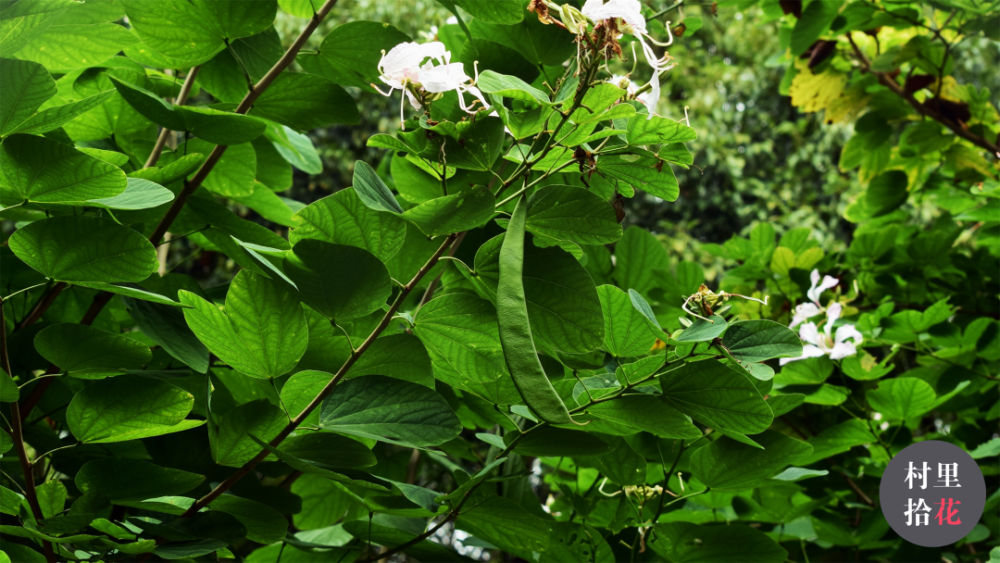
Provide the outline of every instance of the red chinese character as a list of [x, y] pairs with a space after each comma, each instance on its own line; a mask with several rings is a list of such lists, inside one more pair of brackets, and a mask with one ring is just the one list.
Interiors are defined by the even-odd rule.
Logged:
[[947, 503], [943, 497], [940, 502], [935, 504], [940, 507], [937, 513], [936, 517], [940, 525], [948, 524], [949, 525], [960, 525], [961, 521], [957, 519], [953, 521], [953, 517], [957, 516], [958, 512], [957, 508], [953, 509], [953, 505], [958, 505], [962, 503], [959, 501], [954, 501], [953, 498], [948, 498]]

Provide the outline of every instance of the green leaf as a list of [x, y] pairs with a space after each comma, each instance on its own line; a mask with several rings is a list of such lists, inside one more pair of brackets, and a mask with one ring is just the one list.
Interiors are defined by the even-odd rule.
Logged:
[[[337, 84], [354, 86], [374, 93], [370, 84], [377, 81], [379, 75], [378, 66], [382, 56], [381, 51], [387, 52], [400, 43], [411, 41], [410, 37], [396, 28], [381, 22], [371, 21], [349, 21], [332, 29], [324, 38], [319, 48], [319, 56], [299, 55], [296, 59], [307, 71], [324, 77]], [[311, 10], [307, 17], [312, 15]]]
[[[385, 492], [391, 488], [391, 484], [384, 480], [359, 471], [338, 469], [336, 472], [321, 463], [300, 459], [289, 453], [276, 448], [254, 436], [249, 436], [262, 448], [293, 468], [304, 473], [317, 475], [335, 482], [350, 486], [351, 490], [355, 488], [361, 488]], [[345, 491], [336, 486], [334, 490]], [[307, 498], [306, 502], [313, 500]]]
[[559, 34], [551, 33], [551, 29], [537, 18], [528, 16], [519, 23], [512, 25], [488, 24], [479, 19], [475, 19], [469, 23], [469, 28], [475, 38], [483, 38], [518, 51], [532, 63], [549, 66], [561, 65], [565, 60], [575, 54], [574, 37], [570, 34]]
[[695, 451], [691, 459], [691, 471], [701, 482], [715, 490], [743, 490], [755, 487], [760, 480], [771, 478], [778, 474], [787, 466], [811, 454], [812, 446], [805, 442], [793, 439], [777, 431], [768, 430], [753, 438], [765, 449], [759, 449], [726, 437], [720, 437], [709, 445], [702, 447]]
[[603, 285], [597, 288], [603, 312], [605, 329], [604, 348], [616, 357], [627, 357], [638, 356], [649, 352], [659, 335], [659, 330], [639, 311], [633, 307], [628, 294], [614, 286], [608, 285]]
[[[343, 529], [359, 540], [391, 548], [397, 547], [406, 544], [417, 536], [416, 530], [404, 530], [389, 526], [384, 520], [381, 524], [377, 517], [371, 522], [364, 520], [354, 520], [343, 523]], [[429, 540], [423, 540], [402, 550], [407, 555], [419, 561], [432, 561], [438, 563], [460, 563], [471, 560], [440, 544]]]
[[127, 186], [124, 192], [112, 197], [90, 200], [87, 205], [112, 209], [136, 210], [148, 209], [160, 206], [173, 200], [175, 196], [171, 191], [158, 184], [139, 178], [127, 178]]
[[353, 98], [342, 87], [319, 76], [301, 73], [284, 72], [280, 74], [271, 86], [255, 102], [251, 111], [253, 116], [261, 117], [301, 131], [306, 131], [333, 124], [347, 124], [352, 125], [360, 123], [360, 116]]
[[322, 403], [319, 421], [323, 429], [413, 447], [440, 445], [456, 437], [462, 428], [458, 419], [443, 398], [434, 391], [419, 385], [377, 375], [370, 375], [341, 383]]
[[17, 385], [13, 380], [10, 375], [1, 369], [0, 370], [0, 402], [10, 402], [17, 401], [19, 397], [19, 389]]
[[[202, 186], [212, 192], [225, 197], [242, 197], [252, 195], [254, 188], [256, 165], [256, 154], [251, 143], [242, 144], [229, 146], [204, 181]], [[189, 139], [186, 144], [178, 148], [178, 153], [199, 153], [208, 157], [215, 147], [213, 144], [201, 139]], [[188, 177], [189, 181], [197, 173], [193, 173]]]
[[418, 337], [410, 334], [394, 334], [381, 337], [375, 340], [362, 357], [351, 367], [346, 377], [349, 379], [366, 375], [383, 375], [418, 384], [433, 390], [435, 383], [429, 355]]
[[395, 214], [377, 211], [364, 204], [355, 189], [348, 188], [321, 199], [298, 211], [295, 216], [299, 222], [299, 227], [290, 231], [289, 240], [293, 245], [305, 239], [314, 239], [335, 244], [352, 246], [366, 250], [383, 262], [387, 261], [402, 248], [406, 234], [405, 221]]
[[257, 455], [261, 449], [250, 436], [258, 436], [263, 440], [268, 442], [277, 436], [288, 422], [288, 418], [282, 410], [272, 404], [267, 398], [244, 403], [230, 410], [224, 415], [215, 433], [210, 433], [212, 457], [220, 465], [232, 467], [240, 467]]
[[637, 114], [629, 120], [627, 130], [627, 143], [634, 146], [656, 144], [680, 143], [697, 139], [697, 133], [690, 127], [666, 118], [641, 114]]
[[536, 552], [543, 552], [549, 547], [549, 537], [548, 522], [534, 515], [517, 503], [507, 498], [492, 496], [474, 505], [471, 509], [462, 512], [454, 526], [503, 550], [527, 553]]
[[626, 441], [620, 438], [615, 438], [613, 451], [603, 455], [586, 458], [585, 463], [593, 465], [611, 482], [620, 486], [641, 486], [646, 482], [647, 464], [645, 459], [631, 448]]
[[[650, 290], [662, 285], [661, 279], [665, 272], [669, 271], [670, 263], [664, 246], [652, 233], [638, 226], [631, 226], [625, 230], [623, 236], [616, 246], [615, 251], [615, 269], [613, 275], [619, 286], [623, 288], [627, 287], [644, 295], [648, 295]], [[677, 299], [682, 296], [670, 296]]]
[[633, 289], [629, 289], [628, 292], [633, 307], [655, 326], [658, 332], [656, 336], [660, 336], [659, 331], [663, 330], [650, 305], [640, 293]]
[[158, 265], [155, 249], [150, 242], [138, 232], [108, 220], [85, 216], [70, 216], [36, 221], [16, 231], [9, 239], [10, 249], [30, 267], [52, 279], [71, 282], [136, 282], [144, 280]]
[[798, 465], [806, 466], [849, 450], [853, 447], [877, 441], [865, 421], [852, 418], [825, 429], [808, 441], [813, 448], [812, 455], [805, 459], [797, 460]]
[[[557, 456], [585, 456], [602, 455], [612, 451], [613, 447], [595, 434], [580, 431], [548, 426], [544, 426], [534, 430], [524, 435], [514, 448], [516, 452], [526, 456], [538, 457]], [[505, 442], [509, 445], [518, 434], [509, 432], [505, 437]]]
[[43, 357], [71, 375], [87, 379], [96, 379], [127, 373], [132, 370], [139, 370], [153, 358], [148, 346], [131, 338], [108, 332], [90, 326], [70, 323], [58, 323], [47, 327], [36, 334], [34, 341], [36, 349]]
[[487, 23], [508, 25], [518, 23], [523, 19], [525, 10], [524, 3], [519, 0], [494, 0], [490, 2], [483, 2], [476, 0], [453, 0], [456, 4], [475, 18]]
[[507, 371], [499, 336], [496, 311], [489, 302], [469, 293], [451, 293], [437, 296], [418, 310], [413, 326], [413, 332], [420, 338], [430, 355], [435, 377], [445, 383], [480, 396], [494, 404], [510, 404], [520, 402], [520, 397]]
[[63, 512], [67, 496], [67, 491], [65, 485], [60, 481], [50, 481], [40, 484], [36, 489], [37, 498], [42, 511], [44, 518], [51, 518]]
[[95, 382], [76, 395], [67, 408], [66, 416], [70, 430], [77, 439], [86, 443], [118, 442], [178, 432], [202, 425], [204, 421], [184, 419], [194, 406], [194, 395], [163, 381], [144, 378], [134, 375], [124, 375]]
[[307, 238], [297, 243], [292, 252], [286, 255], [283, 264], [285, 272], [294, 283], [305, 300], [309, 305], [328, 318], [343, 321], [365, 316], [379, 309], [392, 294], [391, 279], [383, 263], [367, 251], [356, 247], [330, 243]]
[[796, 57], [806, 52], [821, 35], [827, 31], [839, 12], [842, 2], [838, 0], [828, 0], [821, 2], [811, 2], [802, 11], [802, 15], [796, 23], [792, 31], [790, 42], [792, 56]]
[[269, 125], [265, 135], [273, 144], [278, 153], [291, 165], [308, 174], [317, 174], [323, 171], [323, 166], [317, 151], [308, 137], [284, 126]]
[[969, 453], [973, 459], [987, 459], [996, 458], [1000, 453], [1000, 438], [993, 438], [990, 440], [982, 443]]
[[126, 308], [140, 330], [173, 357], [199, 373], [206, 373], [209, 365], [209, 351], [187, 326], [183, 312], [177, 308], [126, 297], [123, 301]]
[[680, 334], [674, 340], [678, 342], [706, 342], [711, 341], [725, 332], [728, 327], [727, 321], [722, 317], [718, 315], [714, 315], [708, 320], [700, 319], [696, 319], [694, 323]]
[[472, 189], [426, 201], [404, 212], [403, 217], [412, 223], [427, 236], [438, 236], [447, 235], [476, 228], [484, 225], [493, 215], [496, 202], [492, 192], [485, 186], [477, 186]]
[[362, 161], [356, 161], [354, 171], [353, 186], [357, 194], [363, 203], [370, 208], [377, 211], [384, 211], [401, 215], [403, 211], [392, 193], [370, 165]]
[[205, 480], [204, 476], [180, 470], [161, 467], [149, 462], [130, 458], [106, 457], [87, 462], [76, 474], [75, 483], [80, 492], [99, 494], [112, 501], [140, 501], [157, 497], [183, 494], [195, 488]]
[[565, 405], [551, 384], [538, 358], [530, 325], [523, 277], [524, 263], [524, 238], [527, 204], [523, 197], [517, 203], [501, 247], [499, 262], [499, 282], [496, 296], [499, 333], [507, 366], [519, 393], [529, 408], [542, 420], [553, 423], [568, 423], [573, 422]]
[[932, 408], [936, 397], [934, 390], [931, 385], [921, 379], [910, 377], [901, 377], [892, 379], [880, 381], [877, 389], [868, 391], [866, 395], [871, 407], [882, 414], [886, 418], [891, 420], [908, 419], [922, 415]]
[[263, 503], [229, 494], [223, 494], [209, 504], [210, 509], [226, 513], [234, 517], [247, 528], [246, 538], [259, 543], [268, 544], [282, 540], [286, 534], [288, 522], [282, 514]]
[[8, 5], [2, 12], [0, 19], [0, 56], [6, 56], [17, 52], [34, 39], [44, 33], [51, 25], [57, 21], [64, 12], [76, 3], [71, 0], [59, 0], [51, 2], [34, 2], [23, 4]]
[[45, 66], [50, 72], [65, 73], [98, 65], [110, 59], [126, 47], [139, 41], [123, 26], [111, 23], [99, 23], [86, 25], [53, 25], [16, 54], [18, 58], [32, 60]]
[[377, 462], [376, 457], [366, 445], [355, 439], [330, 432], [307, 432], [292, 437], [283, 442], [281, 450], [311, 464], [327, 468], [361, 469], [374, 466]]
[[612, 244], [622, 237], [622, 230], [612, 206], [589, 191], [572, 186], [555, 186], [545, 187], [535, 192], [528, 200], [528, 210], [526, 229], [537, 236], [569, 241], [582, 245]]
[[645, 431], [665, 438], [682, 439], [699, 438], [702, 434], [685, 415], [659, 398], [643, 394], [623, 395], [615, 400], [595, 404], [587, 408], [587, 413], [598, 418], [634, 428], [638, 431]]
[[892, 170], [883, 173], [872, 179], [865, 193], [865, 199], [870, 216], [877, 217], [892, 212], [906, 202], [909, 194], [907, 190], [908, 180], [906, 173], [899, 170]]
[[620, 181], [633, 188], [641, 190], [666, 201], [675, 201], [679, 195], [679, 185], [675, 176], [669, 165], [655, 158], [631, 154], [602, 155], [597, 161], [597, 171], [615, 182]]
[[739, 561], [745, 563], [783, 563], [788, 557], [788, 552], [763, 532], [754, 528], [741, 524], [713, 526], [709, 525], [700, 525], [688, 522], [672, 522], [656, 525], [656, 532], [647, 544], [659, 555], [670, 561], [678, 563], [705, 563], [727, 561]]
[[548, 95], [540, 90], [528, 84], [519, 78], [497, 73], [491, 70], [486, 70], [480, 74], [477, 86], [483, 93], [492, 94], [526, 102], [536, 103], [544, 106], [551, 105]]
[[116, 196], [126, 190], [127, 178], [121, 169], [66, 145], [43, 137], [27, 135], [15, 135], [5, 139], [0, 148], [0, 171], [3, 191], [13, 191], [22, 199], [42, 203], [61, 203], [82, 204], [89, 200]]
[[180, 291], [179, 296], [182, 303], [190, 307], [183, 310], [185, 319], [193, 332], [215, 355], [238, 371], [255, 378], [270, 379], [285, 374], [293, 368], [305, 352], [308, 332], [305, 318], [298, 300], [285, 289], [263, 276], [243, 270], [235, 277], [226, 296], [226, 311], [221, 311], [213, 304], [188, 291]]
[[233, 3], [202, 0], [191, 2], [184, 0], [164, 0], [160, 2], [147, 2], [143, 0], [125, 0], [125, 8], [129, 21], [135, 32], [147, 46], [159, 54], [180, 62], [182, 67], [190, 67], [207, 61], [225, 47], [225, 41], [253, 35], [262, 32], [273, 23], [277, 4], [272, 0]]
[[10, 59], [0, 59], [0, 81], [5, 85], [0, 95], [0, 136], [5, 136], [16, 130], [19, 125], [31, 117], [42, 104], [57, 93], [55, 82], [43, 66], [34, 62]]
[[[533, 244], [524, 244], [523, 284], [532, 334], [538, 347], [566, 354], [585, 354], [603, 346], [604, 332], [603, 316], [596, 288], [590, 275], [577, 259], [562, 249], [554, 247], [540, 248]], [[501, 235], [484, 243], [476, 254], [475, 269], [487, 290], [492, 292], [498, 285], [500, 275], [499, 266], [500, 248], [505, 238]]]
[[78, 117], [104, 104], [112, 98], [114, 91], [109, 90], [66, 104], [47, 108], [34, 114], [17, 126], [13, 133], [37, 134], [46, 133], [57, 129]]
[[664, 399], [672, 406], [710, 427], [725, 431], [734, 431], [743, 434], [758, 434], [769, 427], [773, 417], [772, 411], [750, 380], [739, 372], [716, 360], [705, 360], [685, 364], [660, 376]]
[[787, 327], [776, 322], [764, 319], [737, 322], [730, 325], [723, 338], [723, 343], [738, 361], [746, 363], [759, 362], [775, 358], [788, 357], [798, 357], [802, 355], [802, 348], [801, 341], [796, 333]]

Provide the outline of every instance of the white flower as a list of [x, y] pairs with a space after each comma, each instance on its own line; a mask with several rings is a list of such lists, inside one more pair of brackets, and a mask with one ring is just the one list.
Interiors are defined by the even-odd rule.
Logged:
[[812, 317], [817, 315], [825, 310], [820, 305], [819, 300], [824, 290], [834, 287], [839, 283], [839, 279], [828, 275], [823, 277], [821, 282], [819, 270], [814, 269], [811, 274], [811, 287], [807, 292], [807, 296], [811, 303], [804, 303], [799, 305], [795, 308], [793, 318], [789, 326], [793, 328]]
[[[654, 114], [660, 96], [659, 75], [671, 69], [676, 65], [669, 64], [670, 58], [668, 54], [658, 59], [647, 41], [657, 45], [666, 47], [672, 44], [673, 38], [671, 34], [668, 42], [664, 43], [655, 41], [648, 33], [645, 19], [641, 13], [641, 5], [639, 0], [611, 0], [606, 3], [602, 0], [587, 0], [582, 10], [583, 14], [595, 22], [617, 19], [617, 28], [623, 33], [631, 34], [639, 41], [647, 61], [653, 71], [653, 75], [650, 81], [650, 92], [642, 95], [639, 100], [647, 107], [649, 115], [646, 119], [651, 119]], [[667, 33], [671, 33], [668, 22]]]
[[[402, 91], [415, 109], [421, 109], [423, 93], [438, 94], [456, 90], [461, 108], [470, 113], [476, 113], [465, 104], [463, 93], [469, 92], [480, 100], [484, 107], [488, 107], [480, 91], [474, 86], [475, 81], [465, 73], [463, 63], [450, 63], [451, 54], [441, 42], [433, 42], [421, 44], [413, 42], [405, 42], [397, 45], [387, 53], [383, 54], [378, 66], [381, 81], [390, 87], [389, 93], [382, 92], [373, 83], [372, 87], [387, 97], [391, 95], [392, 91], [398, 89]], [[400, 117], [405, 122], [401, 100]]]
[[834, 303], [827, 308], [827, 319], [822, 333], [813, 322], [806, 323], [800, 328], [799, 337], [808, 344], [803, 346], [803, 355], [797, 358], [783, 358], [779, 360], [780, 365], [784, 365], [790, 362], [813, 357], [828, 356], [833, 360], [837, 360], [857, 354], [856, 346], [861, 344], [863, 338], [860, 332], [852, 325], [844, 324], [833, 331], [833, 326], [842, 313], [842, 304]]

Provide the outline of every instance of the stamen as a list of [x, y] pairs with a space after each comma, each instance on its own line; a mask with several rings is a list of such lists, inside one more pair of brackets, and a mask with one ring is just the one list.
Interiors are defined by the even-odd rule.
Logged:
[[474, 84], [478, 83], [479, 74], [478, 73], [478, 60], [477, 60], [475, 61], [474, 62], [474, 73], [475, 77], [473, 81], [473, 85]]
[[668, 20], [665, 24], [669, 39], [667, 42], [659, 42], [647, 35], [651, 42], [658, 46], [664, 47], [668, 47], [673, 43], [674, 39], [670, 26], [671, 22]]
[[690, 127], [690, 123], [688, 113], [689, 106], [684, 106], [685, 120], [684, 118], [685, 124], [689, 127]]
[[383, 68], [383, 64], [386, 53], [385, 49], [381, 49], [381, 55], [382, 55], [378, 64], [377, 67], [381, 74], [384, 74]]
[[401, 121], [401, 130], [405, 130], [405, 117], [404, 113], [405, 101], [406, 97], [404, 92], [404, 95], [401, 95], [400, 115]]
[[377, 91], [377, 92], [385, 97], [390, 97], [392, 93], [393, 89], [391, 87], [387, 93], [380, 90], [378, 86], [377, 87], [374, 83], [370, 83], [370, 86]]

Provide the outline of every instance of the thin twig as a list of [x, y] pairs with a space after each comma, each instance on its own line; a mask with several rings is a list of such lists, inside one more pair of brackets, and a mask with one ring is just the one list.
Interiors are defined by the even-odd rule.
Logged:
[[[168, 139], [172, 131], [167, 128], [162, 128], [150, 155], [142, 168], [150, 168], [156, 165], [160, 157]], [[196, 66], [191, 68], [182, 86], [178, 96], [175, 101], [175, 105], [183, 105], [186, 101], [192, 88], [199, 70], [201, 66]]]

